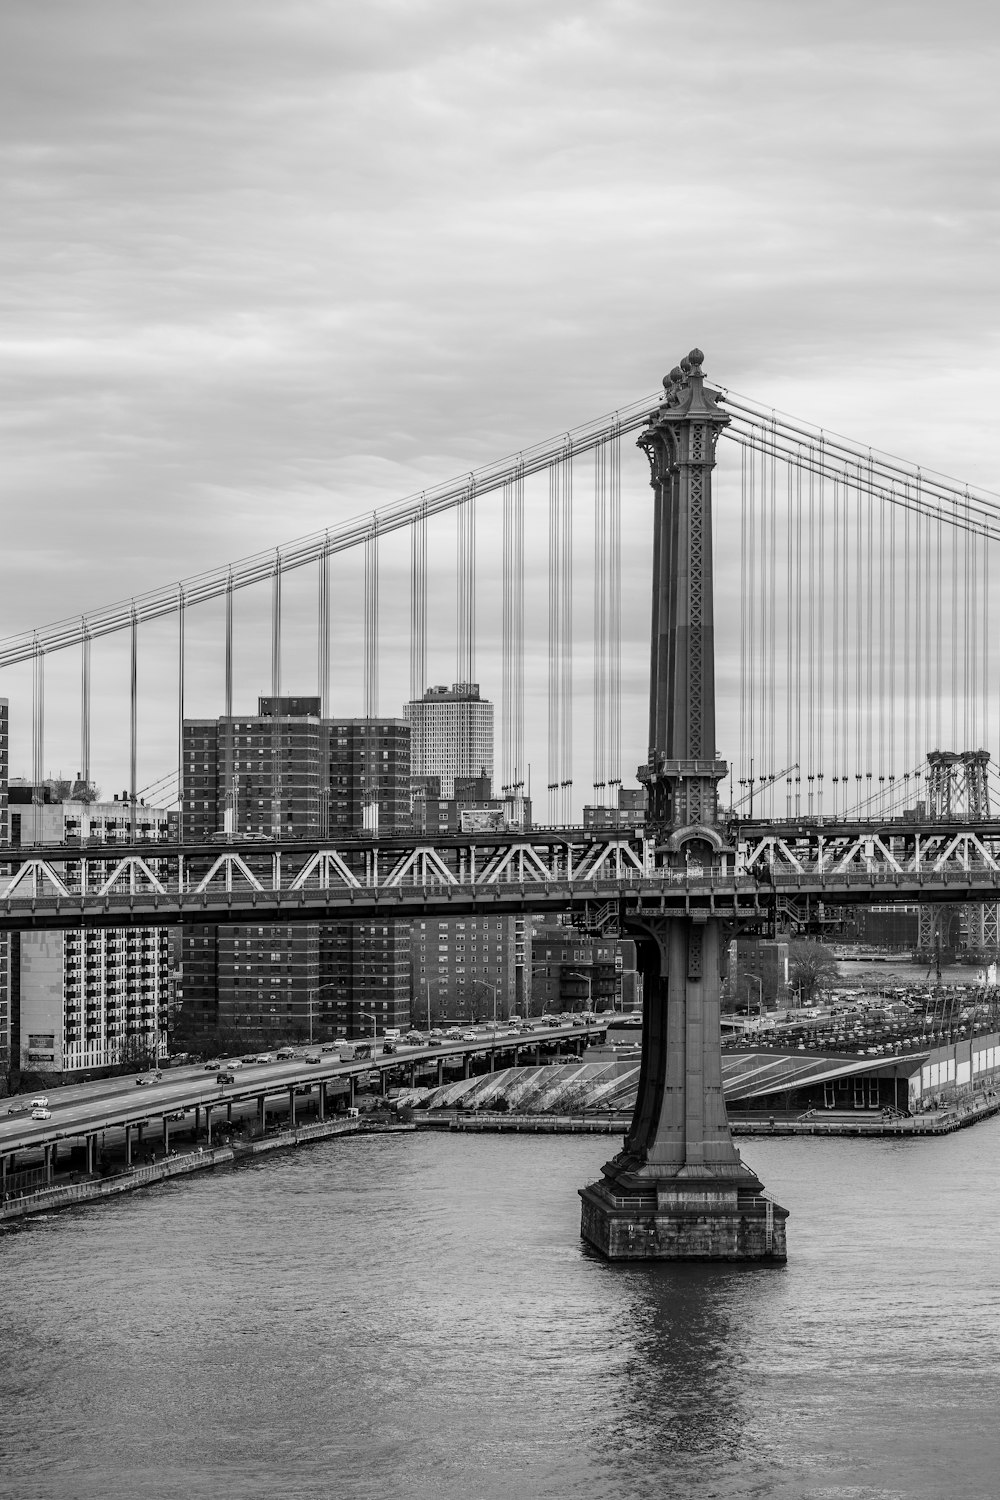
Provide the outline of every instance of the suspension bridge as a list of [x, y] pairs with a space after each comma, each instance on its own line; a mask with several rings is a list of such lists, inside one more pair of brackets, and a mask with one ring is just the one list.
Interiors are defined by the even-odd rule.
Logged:
[[[665, 378], [663, 393], [370, 515], [107, 607], [0, 641], [0, 668], [9, 684], [11, 739], [30, 766], [35, 798], [55, 755], [90, 785], [99, 757], [127, 766], [126, 825], [115, 845], [21, 843], [0, 879], [0, 928], [161, 925], [432, 914], [572, 910], [588, 926], [625, 929], [639, 940], [647, 993], [639, 1100], [623, 1150], [583, 1194], [583, 1235], [609, 1258], [785, 1258], [784, 1214], [733, 1149], [722, 1097], [718, 1010], [724, 927], [808, 921], [817, 908], [904, 901], [941, 916], [959, 903], [995, 904], [1000, 896], [1000, 823], [992, 815], [1000, 709], [990, 637], [990, 579], [1000, 532], [1000, 500], [707, 383], [697, 349]], [[487, 676], [500, 687], [502, 827], [454, 835], [419, 835], [381, 819], [374, 765], [363, 829], [335, 830], [319, 800], [310, 837], [288, 839], [282, 814], [279, 717], [275, 716], [269, 835], [241, 835], [238, 730], [245, 680], [268, 681], [274, 702], [285, 692], [291, 659], [298, 692], [311, 659], [321, 718], [350, 698], [368, 720], [403, 686], [400, 644], [408, 634], [409, 699], [419, 699], [444, 651], [462, 684]], [[195, 696], [205, 701], [205, 643], [217, 626], [219, 671], [212, 709], [233, 735], [231, 821], [211, 839], [185, 837], [194, 765], [183, 736]], [[625, 813], [583, 826], [582, 803], [617, 813], [638, 597], [651, 587], [649, 734], [637, 779], [645, 786], [646, 818], [630, 827]], [[100, 651], [121, 667], [122, 734], [103, 735], [93, 709]], [[143, 843], [139, 823], [145, 793], [177, 803], [176, 838]], [[654, 491], [652, 546], [628, 453], [635, 435]], [[530, 822], [531, 760], [546, 767], [547, 821]], [[78, 723], [71, 739], [64, 662], [76, 656]], [[311, 580], [314, 626], [305, 627], [300, 580]], [[254, 660], [239, 629], [252, 597]], [[160, 757], [157, 780], [142, 785], [151, 745]], [[355, 586], [349, 625], [337, 611]], [[397, 585], [405, 552], [409, 598]], [[162, 770], [171, 741], [177, 764]]]

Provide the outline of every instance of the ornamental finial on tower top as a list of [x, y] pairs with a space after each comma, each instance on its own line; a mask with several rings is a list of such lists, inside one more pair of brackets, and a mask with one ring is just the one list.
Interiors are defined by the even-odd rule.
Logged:
[[[695, 348], [690, 351], [687, 357], [687, 362], [692, 366], [699, 366], [703, 365], [705, 356], [701, 350]], [[682, 364], [686, 362], [682, 361]]]

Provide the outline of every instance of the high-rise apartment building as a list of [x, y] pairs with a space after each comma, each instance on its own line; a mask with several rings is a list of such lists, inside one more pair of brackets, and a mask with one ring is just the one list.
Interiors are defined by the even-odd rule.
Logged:
[[411, 730], [412, 773], [414, 778], [437, 776], [439, 780], [441, 799], [453, 798], [456, 777], [485, 777], [492, 783], [494, 752], [494, 711], [492, 702], [480, 699], [479, 683], [454, 683], [451, 688], [436, 686], [427, 689], [422, 698], [405, 704], [404, 717]]
[[[261, 697], [257, 714], [185, 722], [183, 800], [185, 837], [198, 840], [222, 833], [289, 839], [359, 835], [409, 825], [410, 770], [409, 727], [398, 719], [321, 718], [319, 697]], [[180, 993], [188, 1031], [218, 1031], [235, 1045], [263, 1040], [359, 1034], [370, 1031], [373, 1013], [380, 1027], [406, 1024], [409, 1014], [409, 930], [407, 924], [335, 922], [186, 929], [183, 938], [183, 970]]]
[[[493, 737], [493, 704], [480, 698], [478, 684], [456, 684], [450, 690], [436, 686], [406, 705], [414, 746], [414, 830], [429, 835], [504, 828], [509, 811], [508, 803], [492, 797]], [[523, 1008], [524, 986], [525, 920], [515, 917], [415, 921], [412, 927], [411, 950], [414, 1022], [486, 1019], [506, 1019]]]
[[[166, 1052], [173, 979], [172, 951], [167, 928], [95, 929], [15, 933], [11, 956], [11, 1010], [16, 1019], [18, 1063], [22, 1071], [76, 1075], [127, 1063], [147, 1064]], [[42, 787], [14, 785], [9, 816], [12, 844], [62, 844], [83, 839], [114, 843], [129, 839], [133, 809], [128, 801], [47, 800], [57, 793], [50, 783]], [[176, 834], [176, 813], [139, 803], [134, 811], [141, 838], [166, 841]]]
[[413, 922], [410, 946], [413, 974], [413, 1018], [416, 1025], [435, 1025], [440, 1022], [505, 1020], [518, 1011], [518, 938], [523, 943], [523, 919], [507, 917], [430, 919]]

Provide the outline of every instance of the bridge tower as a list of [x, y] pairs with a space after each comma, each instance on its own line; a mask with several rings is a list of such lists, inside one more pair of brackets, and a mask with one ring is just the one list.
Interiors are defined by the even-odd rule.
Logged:
[[[785, 1210], [775, 1205], [733, 1145], [723, 1096], [720, 1022], [722, 939], [720, 918], [693, 903], [690, 915], [668, 918], [652, 912], [629, 919], [629, 931], [639, 941], [645, 998], [640, 1081], [634, 1116], [621, 1152], [604, 1166], [602, 1180], [582, 1189], [582, 1236], [609, 1259], [785, 1259]], [[705, 386], [702, 353], [694, 349], [664, 380], [665, 398], [638, 440], [650, 462], [654, 504], [653, 573], [649, 758], [638, 774], [647, 786], [649, 830], [657, 864], [689, 878], [709, 865], [723, 870], [734, 856], [717, 821], [717, 787], [728, 769], [716, 751], [712, 566], [711, 489], [717, 439], [730, 417], [719, 407], [719, 393]]]

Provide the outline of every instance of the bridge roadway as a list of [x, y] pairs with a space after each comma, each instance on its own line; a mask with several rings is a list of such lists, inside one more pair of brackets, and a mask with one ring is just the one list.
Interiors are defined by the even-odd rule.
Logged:
[[921, 824], [898, 819], [890, 822], [733, 825], [725, 868], [668, 870], [656, 865], [657, 850], [638, 830], [545, 829], [421, 838], [404, 834], [338, 840], [175, 845], [153, 844], [26, 847], [10, 851], [7, 876], [0, 876], [0, 930], [328, 921], [342, 919], [445, 917], [554, 911], [615, 904], [621, 916], [706, 914], [751, 921], [782, 899], [812, 899], [834, 904], [995, 901], [1000, 895], [1000, 821], [975, 824]]
[[90, 896], [42, 896], [0, 901], [0, 930], [41, 930], [151, 926], [326, 922], [345, 920], [444, 918], [525, 913], [581, 911], [590, 906], [614, 904], [621, 918], [699, 913], [744, 921], [766, 914], [777, 898], [810, 898], [832, 904], [987, 902], [1000, 899], [1000, 871], [986, 868], [909, 872], [885, 868], [842, 871], [770, 871], [759, 875], [687, 874], [664, 870], [617, 880], [579, 878], [486, 884], [440, 884], [293, 890], [108, 893]]
[[[288, 1097], [293, 1113], [297, 1086], [324, 1084], [336, 1079], [356, 1080], [360, 1074], [431, 1065], [492, 1053], [520, 1053], [549, 1043], [579, 1043], [606, 1036], [608, 1020], [576, 1025], [539, 1026], [519, 1033], [497, 1028], [495, 1046], [492, 1025], [474, 1041], [444, 1041], [430, 1046], [400, 1043], [396, 1053], [341, 1062], [336, 1054], [320, 1054], [320, 1063], [308, 1064], [302, 1056], [281, 1063], [244, 1065], [234, 1071], [234, 1083], [218, 1085], [215, 1074], [231, 1065], [224, 1059], [219, 1070], [206, 1071], [202, 1065], [165, 1069], [161, 1080], [137, 1088], [134, 1074], [48, 1089], [0, 1100], [0, 1158], [5, 1176], [10, 1158], [22, 1152], [46, 1152], [52, 1145], [94, 1137], [106, 1130], [135, 1130], [162, 1121], [164, 1145], [169, 1144], [169, 1116], [199, 1110], [217, 1118], [227, 1108], [277, 1096]], [[52, 1119], [40, 1121], [30, 1119], [30, 1099], [47, 1093]], [[22, 1107], [24, 1112], [12, 1115], [10, 1108]]]

